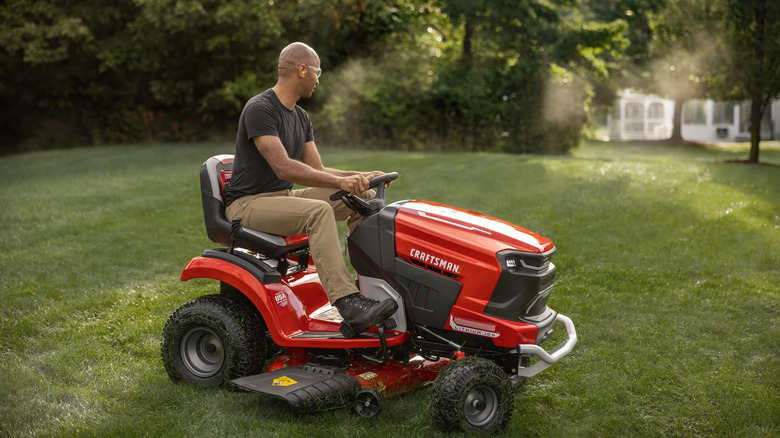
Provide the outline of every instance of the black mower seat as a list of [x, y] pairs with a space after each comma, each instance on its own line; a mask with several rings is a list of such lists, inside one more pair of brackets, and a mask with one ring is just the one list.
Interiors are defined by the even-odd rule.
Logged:
[[[203, 163], [200, 173], [201, 191], [204, 216], [208, 237], [214, 242], [230, 247], [232, 242], [231, 231], [231, 222], [226, 219], [225, 212], [224, 193], [225, 185], [231, 179], [234, 156], [226, 154], [211, 157]], [[291, 252], [308, 248], [308, 236], [304, 234], [290, 237], [276, 235], [257, 231], [241, 226], [238, 230], [235, 247], [244, 248], [274, 258], [279, 258]]]

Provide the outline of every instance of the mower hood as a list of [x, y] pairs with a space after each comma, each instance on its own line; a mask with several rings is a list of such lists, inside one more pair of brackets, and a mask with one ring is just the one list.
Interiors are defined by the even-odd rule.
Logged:
[[412, 201], [401, 204], [399, 211], [399, 216], [418, 217], [413, 221], [419, 224], [427, 224], [427, 229], [439, 229], [447, 234], [449, 238], [468, 242], [468, 246], [475, 245], [480, 248], [497, 252], [508, 248], [531, 253], [545, 253], [555, 248], [552, 241], [540, 235], [508, 222], [472, 211], [425, 201]]

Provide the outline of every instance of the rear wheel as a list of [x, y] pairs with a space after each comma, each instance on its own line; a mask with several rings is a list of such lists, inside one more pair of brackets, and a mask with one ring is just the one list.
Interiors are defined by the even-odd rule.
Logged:
[[175, 382], [184, 381], [207, 386], [227, 385], [230, 380], [262, 372], [266, 355], [265, 327], [257, 313], [222, 295], [206, 295], [194, 299], [183, 305], [170, 316], [163, 330], [161, 350], [164, 365], [169, 376]]
[[511, 382], [499, 366], [488, 360], [475, 357], [469, 357], [455, 361], [447, 366], [437, 378], [431, 391], [431, 405], [433, 421], [436, 426], [444, 431], [455, 429], [467, 430], [471, 429], [488, 433], [500, 432], [508, 423], [513, 412], [514, 395]]

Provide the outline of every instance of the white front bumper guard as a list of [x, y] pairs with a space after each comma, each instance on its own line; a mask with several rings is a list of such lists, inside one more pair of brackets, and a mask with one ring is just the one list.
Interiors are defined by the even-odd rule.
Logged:
[[539, 359], [536, 363], [528, 367], [519, 366], [517, 375], [523, 377], [532, 377], [546, 369], [568, 354], [572, 351], [577, 342], [577, 334], [572, 320], [564, 315], [558, 314], [556, 318], [556, 323], [560, 323], [564, 325], [567, 333], [568, 339], [549, 351], [546, 351], [538, 345], [518, 344], [518, 352], [522, 355], [530, 355]]

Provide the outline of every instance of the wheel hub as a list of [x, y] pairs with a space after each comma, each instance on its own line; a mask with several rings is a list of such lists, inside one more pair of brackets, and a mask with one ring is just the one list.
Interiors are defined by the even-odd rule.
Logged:
[[471, 390], [466, 397], [464, 403], [464, 415], [466, 420], [472, 425], [476, 427], [482, 426], [490, 422], [496, 415], [498, 404], [498, 396], [492, 388], [485, 386], [480, 386]]
[[207, 328], [203, 327], [196, 327], [186, 333], [181, 343], [181, 354], [182, 362], [189, 371], [195, 375], [202, 378], [207, 378], [215, 375], [219, 372], [223, 365], [225, 356], [223, 344], [221, 340], [214, 332]]
[[357, 413], [365, 417], [373, 417], [379, 414], [382, 409], [381, 403], [382, 397], [379, 392], [373, 389], [363, 389], [356, 394], [355, 405], [355, 409]]

